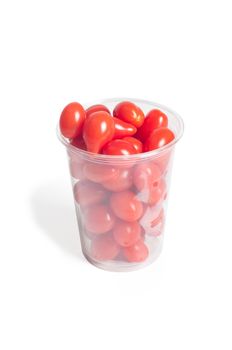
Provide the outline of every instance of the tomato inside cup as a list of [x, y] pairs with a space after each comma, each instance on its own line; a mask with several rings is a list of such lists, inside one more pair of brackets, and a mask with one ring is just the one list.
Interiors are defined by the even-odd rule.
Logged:
[[154, 261], [161, 251], [163, 239], [167, 208], [167, 201], [169, 190], [172, 160], [175, 146], [183, 132], [183, 123], [180, 117], [174, 112], [163, 106], [158, 105], [152, 102], [129, 99], [111, 99], [90, 104], [82, 104], [78, 102], [71, 102], [62, 110], [58, 127], [58, 137], [67, 149], [71, 179], [83, 254], [89, 262], [96, 266], [107, 270], [120, 271], [128, 271], [140, 268]]

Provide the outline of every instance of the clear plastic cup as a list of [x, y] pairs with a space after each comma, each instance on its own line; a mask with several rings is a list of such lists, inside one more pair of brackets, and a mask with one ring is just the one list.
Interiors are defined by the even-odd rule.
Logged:
[[58, 137], [65, 146], [67, 151], [79, 231], [83, 254], [90, 263], [102, 269], [114, 271], [130, 271], [143, 267], [153, 262], [161, 254], [166, 217], [168, 196], [173, 158], [175, 145], [183, 133], [183, 122], [178, 114], [165, 107], [149, 101], [122, 98], [124, 99], [109, 99], [98, 102], [104, 104], [112, 112], [116, 104], [124, 100], [129, 100], [139, 106], [146, 113], [152, 109], [157, 108], [164, 112], [169, 118], [169, 128], [175, 133], [175, 140], [160, 149], [144, 153], [127, 156], [114, 156], [98, 154], [94, 154], [72, 146], [61, 134], [58, 127]]

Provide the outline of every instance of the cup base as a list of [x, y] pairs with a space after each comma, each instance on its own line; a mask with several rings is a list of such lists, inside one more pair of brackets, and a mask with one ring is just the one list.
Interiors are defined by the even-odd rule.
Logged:
[[162, 249], [162, 244], [160, 244], [153, 255], [149, 257], [146, 261], [138, 263], [133, 263], [123, 262], [117, 261], [117, 265], [114, 261], [98, 261], [94, 259], [89, 256], [83, 250], [83, 254], [87, 261], [96, 267], [107, 271], [116, 272], [126, 272], [135, 271], [143, 268], [151, 264], [156, 261], [156, 259], [160, 256]]

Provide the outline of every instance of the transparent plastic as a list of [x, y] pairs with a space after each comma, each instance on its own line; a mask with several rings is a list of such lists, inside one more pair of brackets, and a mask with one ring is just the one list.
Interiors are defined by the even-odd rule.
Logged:
[[[59, 139], [65, 146], [67, 151], [79, 231], [83, 254], [90, 263], [102, 269], [114, 271], [126, 271], [135, 270], [155, 261], [162, 249], [163, 240], [167, 209], [167, 204], [175, 144], [181, 137], [183, 133], [183, 122], [179, 115], [164, 106], [148, 101], [133, 99], [120, 98], [116, 99], [109, 99], [96, 102], [106, 105], [112, 112], [116, 104], [125, 100], [136, 103], [146, 114], [149, 110], [157, 108], [163, 111], [168, 117], [169, 127], [175, 134], [175, 139], [167, 145], [157, 150], [128, 156], [113, 156], [90, 153], [72, 146], [60, 133], [59, 128], [57, 130]], [[132, 201], [127, 207], [128, 196]], [[127, 216], [129, 208], [133, 216]], [[96, 103], [89, 103], [87, 107]]]

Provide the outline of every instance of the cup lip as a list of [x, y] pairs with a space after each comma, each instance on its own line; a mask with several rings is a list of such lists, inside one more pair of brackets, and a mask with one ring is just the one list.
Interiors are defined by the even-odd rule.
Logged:
[[157, 108], [165, 112], [172, 114], [176, 119], [179, 125], [177, 134], [175, 134], [174, 140], [162, 147], [154, 150], [142, 153], [130, 155], [112, 155], [98, 154], [86, 151], [78, 148], [70, 144], [68, 140], [61, 134], [59, 124], [58, 122], [57, 127], [57, 135], [62, 144], [72, 152], [77, 155], [77, 154], [83, 158], [87, 158], [97, 162], [120, 161], [133, 161], [137, 159], [145, 159], [160, 155], [171, 149], [181, 138], [183, 134], [184, 130], [184, 123], [182, 117], [178, 113], [166, 106], [158, 103], [147, 100], [135, 98], [121, 97], [115, 98], [109, 98], [103, 99], [84, 104], [90, 106], [96, 104], [118, 103], [124, 101], [129, 101], [135, 103], [143, 103], [149, 105], [153, 108]]

